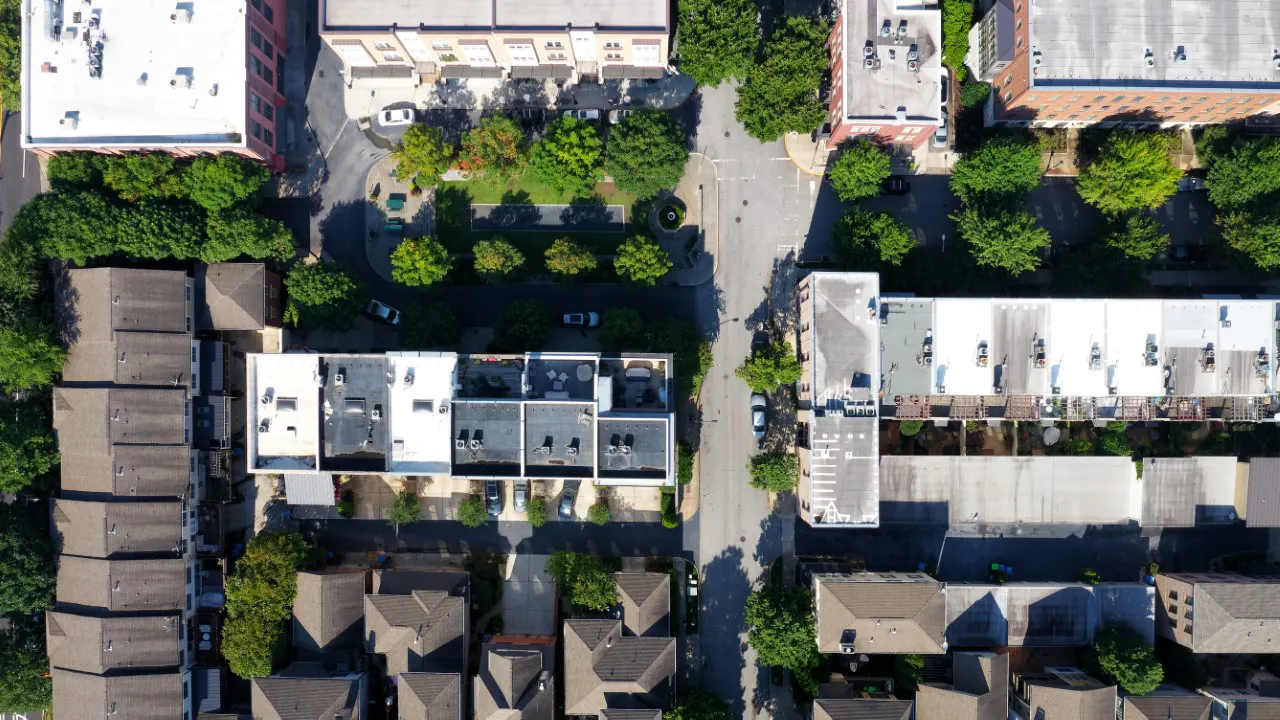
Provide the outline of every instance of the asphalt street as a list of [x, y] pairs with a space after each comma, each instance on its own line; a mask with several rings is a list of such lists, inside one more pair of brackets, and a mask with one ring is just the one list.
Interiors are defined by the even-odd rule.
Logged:
[[38, 162], [34, 155], [24, 151], [20, 148], [21, 132], [21, 113], [11, 113], [5, 116], [0, 137], [0, 233], [7, 229], [14, 214], [27, 200], [40, 192], [40, 186]]

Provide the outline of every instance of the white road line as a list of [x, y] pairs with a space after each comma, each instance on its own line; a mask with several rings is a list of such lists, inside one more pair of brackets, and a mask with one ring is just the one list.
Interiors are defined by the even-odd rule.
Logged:
[[347, 122], [342, 125], [339, 132], [331, 143], [328, 149], [325, 151], [324, 155], [327, 159], [328, 154], [332, 151], [332, 149], [345, 130], [345, 129], [349, 123], [350, 125], [352, 121], [348, 120]]
[[819, 484], [832, 485], [838, 484], [838, 481], [832, 480], [813, 480], [812, 482], [815, 484]]

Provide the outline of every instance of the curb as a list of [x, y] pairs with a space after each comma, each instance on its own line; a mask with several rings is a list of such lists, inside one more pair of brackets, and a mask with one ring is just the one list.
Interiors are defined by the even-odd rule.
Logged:
[[793, 154], [788, 140], [793, 136], [798, 136], [794, 133], [790, 133], [783, 138], [784, 144], [784, 148], [791, 163], [799, 170], [812, 176], [821, 177], [825, 176], [825, 172], [815, 172], [797, 161]]

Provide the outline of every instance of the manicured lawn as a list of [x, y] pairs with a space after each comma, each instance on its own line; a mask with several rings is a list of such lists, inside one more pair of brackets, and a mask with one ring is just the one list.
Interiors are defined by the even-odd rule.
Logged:
[[[535, 181], [530, 173], [526, 173], [508, 187], [496, 187], [477, 182], [463, 181], [454, 181], [441, 183], [441, 187], [451, 187], [466, 191], [470, 195], [472, 204], [503, 204], [509, 202], [520, 204], [568, 204], [574, 200], [573, 196], [567, 193], [557, 193], [550, 188]], [[625, 205], [628, 209], [635, 203], [635, 196], [617, 189], [613, 184], [602, 183], [596, 186], [596, 193], [611, 205]]]

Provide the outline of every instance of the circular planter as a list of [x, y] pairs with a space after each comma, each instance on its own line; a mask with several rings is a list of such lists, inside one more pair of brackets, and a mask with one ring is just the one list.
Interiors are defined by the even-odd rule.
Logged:
[[658, 212], [658, 220], [661, 227], [666, 230], [671, 231], [677, 230], [682, 226], [684, 219], [684, 209], [678, 205], [673, 203], [662, 206]]

